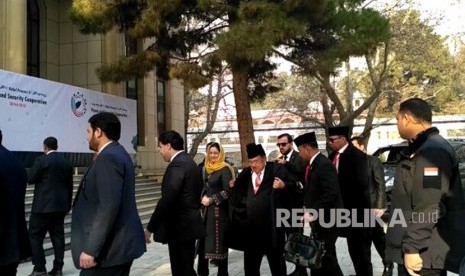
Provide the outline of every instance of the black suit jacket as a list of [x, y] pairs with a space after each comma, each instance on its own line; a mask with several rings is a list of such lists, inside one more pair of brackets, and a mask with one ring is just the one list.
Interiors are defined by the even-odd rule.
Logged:
[[386, 193], [384, 173], [384, 169], [381, 162], [378, 158], [374, 156], [368, 155], [368, 166], [369, 180], [371, 193], [371, 198], [372, 208], [382, 209], [386, 208]]
[[[319, 215], [323, 215], [325, 222], [330, 222], [330, 209], [334, 210], [343, 207], [342, 200], [337, 173], [336, 169], [330, 160], [320, 152], [312, 162], [310, 171], [307, 177], [307, 182], [304, 191], [304, 204], [306, 208], [315, 210], [319, 212]], [[321, 217], [313, 223], [315, 225], [318, 237], [323, 239], [332, 234], [337, 235], [337, 227], [329, 228], [322, 228], [319, 223], [322, 218]]]
[[25, 203], [25, 194], [27, 183], [27, 175], [25, 170], [12, 153], [0, 144], [0, 266], [17, 263], [31, 256], [30, 249], [29, 238], [26, 225], [24, 205]]
[[[298, 151], [294, 150], [289, 158], [287, 162], [284, 163], [284, 167], [289, 171], [292, 177], [294, 182], [300, 182], [302, 186], [305, 186], [306, 181], [305, 176], [305, 172], [308, 162], [304, 161], [300, 156]], [[292, 190], [287, 193], [287, 201], [288, 201], [287, 205], [291, 208], [302, 208], [303, 204], [303, 187], [299, 188], [297, 184], [295, 189]]]
[[39, 156], [36, 160], [28, 175], [28, 184], [35, 184], [34, 192], [34, 196], [31, 213], [67, 212], [70, 210], [72, 201], [73, 179], [73, 174], [72, 167], [68, 161], [60, 154], [56, 152], [51, 152], [48, 154]]
[[305, 177], [305, 173], [306, 167], [308, 163], [303, 160], [300, 156], [298, 151], [294, 150], [293, 151], [287, 162], [284, 165], [288, 171], [292, 173], [293, 175], [297, 177], [298, 181], [299, 181], [304, 185], [306, 180]]
[[206, 234], [200, 213], [200, 208], [201, 194], [203, 187], [203, 183], [200, 170], [193, 160], [186, 152], [181, 151], [169, 164], [165, 172], [162, 182], [162, 197], [158, 202], [147, 228], [153, 235], [154, 240], [158, 242], [165, 243], [176, 241], [185, 241], [194, 240], [205, 236]]
[[107, 267], [125, 264], [142, 255], [146, 250], [145, 239], [142, 225], [137, 211], [135, 197], [135, 174], [132, 160], [124, 148], [117, 142], [113, 142], [103, 149], [88, 169], [82, 179], [73, 205], [72, 216], [71, 250], [75, 266], [79, 268], [79, 257], [82, 251], [95, 257], [100, 267]]
[[[363, 152], [354, 147], [350, 142], [347, 148], [339, 157], [338, 176], [344, 208], [349, 209], [358, 209], [363, 215], [363, 208], [371, 208], [370, 189], [368, 178], [368, 170], [367, 155]], [[335, 153], [333, 151], [328, 159], [333, 160]]]
[[[231, 192], [231, 228], [228, 234], [228, 242], [231, 248], [242, 250], [252, 247], [268, 248], [272, 247], [281, 250], [283, 249], [284, 237], [284, 227], [276, 228], [276, 210], [280, 208], [290, 208], [287, 204], [287, 194], [296, 189], [295, 182], [285, 167], [274, 162], [267, 162], [264, 175], [260, 186], [256, 194], [254, 191], [250, 167], [244, 168], [235, 181], [235, 185]], [[275, 177], [278, 177], [284, 181], [286, 186], [284, 189], [273, 189], [273, 182]]]

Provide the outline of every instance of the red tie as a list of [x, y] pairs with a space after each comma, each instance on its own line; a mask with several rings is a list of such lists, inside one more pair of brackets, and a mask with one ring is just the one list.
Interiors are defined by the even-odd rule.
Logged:
[[261, 172], [256, 174], [257, 175], [255, 179], [255, 188], [254, 190], [255, 194], [256, 194], [258, 190], [261, 183], [261, 179], [260, 178]]
[[307, 182], [308, 176], [309, 174], [311, 169], [311, 165], [310, 164], [306, 166], [305, 175], [305, 179]]
[[333, 162], [332, 162], [334, 166], [337, 166], [338, 162], [339, 162], [340, 152], [337, 152], [333, 159]]

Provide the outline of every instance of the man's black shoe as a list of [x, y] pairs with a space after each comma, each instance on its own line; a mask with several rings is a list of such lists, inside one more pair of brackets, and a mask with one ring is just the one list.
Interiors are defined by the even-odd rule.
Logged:
[[62, 270], [58, 269], [52, 269], [49, 273], [48, 271], [48, 276], [63, 276], [63, 274]]
[[387, 263], [389, 264], [385, 264], [384, 269], [382, 276], [392, 276], [393, 274], [393, 263]]
[[298, 266], [296, 266], [295, 270], [287, 276], [308, 276], [307, 270], [306, 267]]
[[47, 273], [47, 271], [34, 271], [28, 276], [45, 276], [49, 275]]

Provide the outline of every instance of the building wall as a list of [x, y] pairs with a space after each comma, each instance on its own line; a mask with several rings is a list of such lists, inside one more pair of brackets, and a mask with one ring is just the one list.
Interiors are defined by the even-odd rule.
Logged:
[[[77, 27], [70, 22], [69, 15], [72, 0], [37, 0], [40, 11], [40, 77], [46, 79], [89, 89], [122, 97], [126, 97], [126, 89], [124, 84], [101, 83], [96, 74], [96, 69], [104, 64], [117, 61], [119, 57], [125, 54], [125, 37], [116, 30], [112, 31], [105, 35], [85, 35], [80, 33]], [[27, 0], [0, 0], [0, 68], [18, 73], [27, 74]], [[140, 139], [140, 145], [135, 159], [137, 164], [143, 171], [154, 172], [163, 170], [167, 165], [157, 151], [157, 99], [156, 88], [157, 78], [154, 73], [150, 73], [147, 77], [139, 81], [138, 104], [138, 129], [144, 128], [138, 133], [144, 135]], [[180, 82], [175, 80], [165, 82], [166, 92], [166, 120], [167, 129], [173, 129], [184, 135], [184, 121], [183, 88]]]
[[26, 22], [27, 14], [27, 8], [26, 1], [8, 0], [0, 0], [0, 68], [19, 73], [26, 73], [26, 58], [27, 54], [26, 41], [26, 25], [18, 24], [18, 22]]

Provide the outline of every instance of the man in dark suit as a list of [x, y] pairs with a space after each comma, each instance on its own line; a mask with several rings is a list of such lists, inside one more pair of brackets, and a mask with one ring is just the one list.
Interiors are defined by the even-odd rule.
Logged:
[[335, 224], [328, 228], [320, 226], [323, 221], [330, 221], [331, 210], [335, 210], [342, 207], [342, 201], [338, 179], [336, 169], [330, 160], [319, 151], [316, 137], [314, 132], [310, 132], [297, 137], [294, 141], [299, 150], [301, 158], [307, 161], [306, 178], [304, 193], [304, 205], [306, 209], [312, 209], [318, 212], [319, 217], [314, 220], [308, 212], [304, 216], [307, 222], [311, 222], [312, 226], [312, 231], [315, 231], [318, 239], [324, 240], [326, 252], [322, 260], [322, 267], [318, 269], [312, 269], [311, 276], [341, 276], [343, 275], [337, 260], [335, 244], [338, 236], [338, 231]]
[[[371, 208], [373, 208], [374, 216], [378, 217], [382, 217], [386, 209], [386, 195], [384, 171], [381, 161], [376, 157], [371, 155], [367, 155], [368, 161], [368, 167], [371, 201]], [[384, 270], [382, 276], [392, 276], [393, 272], [393, 263], [386, 260], [386, 235], [384, 231], [384, 227], [380, 224], [376, 222], [371, 231], [371, 238], [375, 247], [383, 262], [384, 266]], [[350, 139], [351, 143], [358, 149], [366, 153], [366, 149], [363, 137], [355, 136]]]
[[[235, 244], [241, 244], [244, 251], [244, 270], [246, 276], [256, 276], [260, 275], [260, 267], [263, 256], [266, 255], [270, 266], [272, 276], [281, 276], [286, 275], [286, 264], [283, 256], [284, 244], [284, 233], [283, 228], [277, 227], [276, 218], [276, 210], [280, 208], [289, 208], [285, 205], [286, 193], [290, 190], [295, 189], [295, 183], [289, 175], [286, 169], [282, 166], [273, 162], [267, 162], [265, 152], [262, 146], [252, 143], [247, 145], [247, 151], [249, 167], [245, 168], [239, 175], [236, 180], [232, 180], [230, 184], [232, 187], [231, 205], [236, 211], [247, 215], [236, 233], [235, 239], [229, 242]], [[237, 221], [232, 220], [231, 224], [237, 223]]]
[[[305, 182], [305, 170], [307, 163], [299, 156], [299, 152], [293, 149], [293, 143], [294, 141], [291, 135], [287, 133], [280, 134], [278, 137], [277, 145], [281, 154], [280, 158], [276, 160], [277, 163], [284, 165], [289, 172], [291, 172], [303, 185]], [[301, 205], [297, 207], [301, 208]]]
[[26, 223], [24, 206], [25, 202], [25, 195], [27, 183], [27, 175], [24, 168], [11, 152], [2, 145], [2, 133], [0, 130], [0, 275], [5, 276], [12, 276], [16, 275], [17, 269], [19, 262], [31, 256], [29, 240]]
[[203, 184], [200, 170], [192, 159], [184, 150], [184, 141], [180, 134], [174, 131], [167, 131], [160, 134], [158, 141], [159, 151], [165, 161], [169, 163], [164, 175], [162, 182], [162, 197], [158, 202], [154, 212], [145, 231], [146, 242], [149, 243], [153, 232], [154, 241], [168, 244], [172, 275], [175, 276], [187, 276], [196, 275], [194, 270], [195, 248], [195, 241], [200, 238], [206, 235], [205, 229], [203, 223], [200, 213], [200, 200]]
[[[368, 179], [368, 172], [367, 155], [354, 147], [348, 140], [349, 134], [349, 128], [344, 126], [328, 127], [328, 138], [329, 144], [333, 151], [329, 156], [338, 171], [338, 176], [344, 207], [352, 213], [356, 212], [356, 216], [350, 216], [352, 224], [364, 222], [364, 209], [369, 209], [371, 205], [370, 194], [370, 189]], [[371, 260], [371, 252], [370, 227], [355, 227], [351, 226], [342, 230], [342, 235], [347, 238], [348, 248], [355, 270], [357, 276], [373, 276], [373, 270]]]
[[29, 173], [28, 180], [29, 185], [35, 184], [34, 195], [29, 223], [29, 233], [31, 241], [32, 257], [32, 262], [34, 265], [34, 269], [30, 276], [36, 276], [47, 275], [46, 267], [46, 261], [43, 246], [43, 242], [46, 234], [48, 231], [52, 242], [55, 257], [52, 270], [47, 274], [50, 275], [62, 275], [62, 271], [65, 247], [64, 226], [64, 218], [71, 208], [73, 184], [72, 167], [68, 161], [55, 151], [58, 149], [58, 143], [56, 137], [47, 137], [43, 142], [44, 155], [37, 158]]
[[[294, 150], [293, 145], [294, 140], [292, 136], [288, 133], [284, 133], [278, 136], [277, 145], [281, 154], [280, 158], [277, 159], [276, 162], [286, 167], [286, 168], [291, 174], [295, 179], [298, 184], [298, 189], [293, 193], [288, 192], [288, 204], [290, 208], [302, 208], [303, 204], [303, 190], [305, 182], [305, 169], [308, 163], [303, 160], [299, 155], [298, 151]], [[296, 266], [295, 270], [288, 276], [304, 276], [308, 275], [305, 267]], [[303, 228], [285, 227], [286, 235], [296, 232], [302, 232]]]
[[82, 269], [80, 275], [129, 275], [130, 268], [134, 259], [139, 257], [146, 251], [143, 228], [137, 210], [135, 198], [135, 172], [131, 158], [124, 148], [117, 142], [120, 138], [121, 126], [119, 119], [113, 113], [102, 112], [92, 116], [89, 120], [89, 126], [86, 131], [90, 149], [97, 152], [97, 156], [82, 178], [74, 203], [72, 213], [72, 224], [71, 247], [74, 264], [78, 269]]

